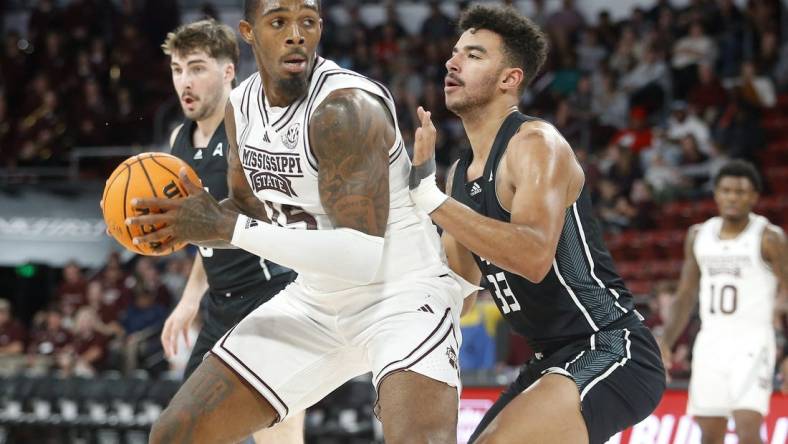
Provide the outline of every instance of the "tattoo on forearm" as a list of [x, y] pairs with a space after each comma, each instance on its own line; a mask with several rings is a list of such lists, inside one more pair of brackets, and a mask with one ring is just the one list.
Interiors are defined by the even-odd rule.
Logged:
[[389, 207], [389, 168], [388, 151], [394, 140], [394, 128], [383, 105], [369, 94], [359, 90], [341, 90], [334, 93], [314, 111], [310, 127], [310, 139], [319, 163], [319, 190], [322, 204], [334, 226], [355, 229], [374, 236], [384, 236], [387, 224]]

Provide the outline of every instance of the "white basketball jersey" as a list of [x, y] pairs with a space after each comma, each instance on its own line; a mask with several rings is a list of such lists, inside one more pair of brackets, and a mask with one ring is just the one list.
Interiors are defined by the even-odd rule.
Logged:
[[774, 303], [778, 284], [776, 277], [762, 257], [762, 238], [764, 230], [769, 224], [768, 220], [762, 216], [750, 213], [748, 226], [735, 239], [722, 240], [719, 236], [723, 220], [719, 217], [711, 218], [700, 227], [693, 245], [693, 250], [701, 271], [699, 297], [700, 303], [701, 329], [707, 331], [712, 330], [721, 334], [739, 335], [753, 329], [772, 329], [772, 323]]
[[[320, 200], [318, 185], [318, 162], [310, 147], [308, 126], [313, 112], [331, 92], [340, 89], [356, 88], [377, 96], [386, 104], [396, 124], [396, 110], [391, 94], [384, 86], [355, 72], [341, 68], [334, 62], [318, 57], [311, 75], [307, 94], [286, 108], [273, 107], [268, 103], [259, 73], [253, 74], [232, 91], [230, 98], [234, 111], [239, 156], [248, 182], [256, 196], [266, 204], [268, 216], [273, 224], [293, 229], [334, 229]], [[375, 283], [405, 279], [409, 276], [436, 276], [448, 272], [437, 231], [426, 214], [416, 209], [410, 198], [408, 184], [410, 164], [398, 126], [394, 143], [389, 150], [390, 169], [389, 173], [390, 209], [385, 237], [384, 258]], [[299, 279], [313, 288], [331, 291], [348, 287], [347, 282], [328, 282], [324, 276], [310, 276], [299, 271]], [[353, 245], [346, 245], [347, 251], [336, 251], [337, 255], [352, 252]]]

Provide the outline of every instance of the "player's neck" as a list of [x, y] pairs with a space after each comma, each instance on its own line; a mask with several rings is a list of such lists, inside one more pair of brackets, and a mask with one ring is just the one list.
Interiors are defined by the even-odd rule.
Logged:
[[720, 229], [720, 238], [729, 238], [738, 236], [742, 232], [744, 231], [749, 223], [749, 215], [741, 218], [734, 219], [730, 218], [723, 218], [722, 225]]
[[216, 130], [224, 120], [225, 110], [223, 106], [216, 106], [217, 110], [212, 114], [206, 118], [198, 121], [196, 121], [197, 128], [192, 136], [194, 147], [206, 147]]
[[495, 139], [504, 121], [512, 112], [517, 111], [517, 106], [506, 103], [491, 103], [486, 106], [477, 109], [465, 114], [461, 117], [465, 130], [470, 142], [473, 152], [475, 161], [485, 161], [491, 150]]

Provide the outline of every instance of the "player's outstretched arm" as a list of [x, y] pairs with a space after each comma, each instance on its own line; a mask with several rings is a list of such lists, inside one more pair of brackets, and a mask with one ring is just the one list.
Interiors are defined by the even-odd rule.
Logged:
[[389, 208], [389, 163], [388, 152], [395, 139], [395, 128], [389, 112], [377, 98], [360, 89], [342, 89], [333, 92], [317, 107], [310, 121], [309, 134], [310, 142], [319, 164], [319, 190], [321, 202], [334, 226], [353, 229], [374, 236], [384, 236], [387, 224]]
[[697, 303], [701, 272], [694, 253], [693, 245], [700, 225], [693, 225], [687, 232], [684, 248], [684, 260], [681, 271], [676, 297], [670, 311], [670, 318], [666, 320], [662, 336], [658, 338], [663, 356], [667, 369], [670, 363], [670, 351], [679, 337], [686, 327], [694, 308]]
[[[510, 224], [480, 215], [453, 199], [433, 193], [424, 200], [429, 208], [425, 208], [421, 202], [420, 190], [425, 179], [412, 177], [412, 195], [417, 205], [429, 212], [433, 220], [469, 250], [502, 268], [519, 275], [533, 282], [541, 282], [551, 269], [567, 208], [578, 196], [584, 180], [583, 172], [566, 142], [551, 125], [540, 122], [528, 122], [511, 140], [504, 158], [511, 183], [515, 190], [512, 203]], [[426, 144], [434, 152], [434, 127], [429, 119], [429, 114], [420, 109], [421, 127], [417, 130], [414, 154], [414, 170], [417, 174], [424, 164], [434, 161], [433, 156], [418, 152]], [[414, 187], [414, 182], [421, 182]]]

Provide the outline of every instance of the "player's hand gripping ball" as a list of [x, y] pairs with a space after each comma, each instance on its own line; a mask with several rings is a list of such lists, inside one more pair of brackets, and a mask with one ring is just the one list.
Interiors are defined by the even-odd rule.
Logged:
[[126, 225], [125, 220], [129, 217], [160, 213], [159, 208], [135, 208], [130, 204], [133, 198], [168, 198], [173, 199], [182, 198], [188, 195], [177, 174], [182, 168], [186, 168], [188, 177], [195, 183], [202, 183], [193, 169], [180, 159], [170, 154], [154, 152], [156, 153], [144, 153], [131, 157], [120, 164], [107, 180], [102, 199], [102, 208], [105, 222], [108, 228], [108, 233], [127, 249], [138, 254], [153, 256], [170, 254], [184, 247], [186, 243], [177, 244], [166, 250], [157, 252], [159, 242], [155, 242], [133, 245], [133, 239], [163, 228], [165, 225], [145, 226]]

